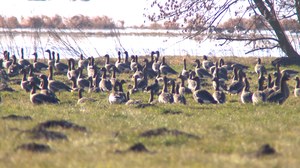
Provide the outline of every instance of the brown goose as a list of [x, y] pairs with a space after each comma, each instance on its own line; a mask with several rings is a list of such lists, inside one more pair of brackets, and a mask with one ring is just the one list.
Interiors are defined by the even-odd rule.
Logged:
[[[196, 76], [196, 75], [195, 71], [191, 71], [190, 74], [190, 76], [187, 80], [188, 85], [188, 89], [189, 89], [193, 92], [194, 92], [197, 86], [197, 81], [195, 80]], [[201, 87], [199, 84], [198, 88], [199, 87], [198, 89], [202, 88]], [[200, 78], [199, 79], [200, 81]]]
[[286, 99], [287, 99], [289, 95], [289, 91], [287, 83], [286, 83], [289, 79], [289, 75], [285, 74], [282, 74], [282, 76], [280, 82], [280, 89], [274, 92], [267, 97], [267, 102], [276, 103], [280, 104], [284, 103]]
[[34, 83], [32, 82], [30, 82], [30, 83], [32, 87], [32, 89], [30, 95], [30, 101], [34, 104], [41, 104], [46, 103], [53, 104], [57, 104], [61, 101], [57, 98], [53, 97], [40, 93], [36, 93], [36, 88]]
[[55, 69], [57, 73], [62, 74], [66, 74], [68, 71], [68, 65], [64, 63], [60, 62], [60, 54], [58, 53], [55, 55], [57, 56], [54, 64]]
[[300, 97], [300, 82], [299, 77], [297, 77], [295, 78], [296, 84], [294, 89], [294, 93], [295, 97]]
[[162, 57], [162, 63], [161, 63], [159, 68], [161, 73], [165, 75], [172, 74], [177, 74], [177, 72], [166, 63], [165, 58], [166, 57]]
[[7, 71], [7, 73], [9, 77], [13, 77], [19, 75], [19, 70], [20, 72], [21, 67], [17, 62], [16, 56], [14, 55], [12, 55], [13, 62], [12, 63], [8, 68]]
[[274, 83], [272, 83], [272, 79], [271, 74], [268, 74], [268, 79], [267, 77], [268, 82], [267, 84], [267, 88], [266, 88], [262, 91], [266, 94], [266, 98], [267, 97], [272, 93], [275, 91], [272, 89]]
[[18, 63], [21, 67], [22, 68], [26, 67], [30, 65], [30, 62], [28, 60], [24, 59], [24, 50], [25, 49], [21, 48], [21, 55], [19, 61], [18, 59]]
[[130, 92], [128, 91], [126, 95], [127, 95], [127, 100], [125, 104], [128, 105], [138, 105], [142, 103], [142, 101], [138, 100], [136, 100], [130, 99]]
[[197, 83], [197, 85], [194, 92], [193, 93], [193, 97], [196, 102], [201, 104], [205, 103], [210, 104], [216, 104], [218, 103], [210, 93], [206, 90], [202, 89], [200, 91], [200, 79], [199, 77], [195, 77], [195, 79]]
[[0, 82], [5, 82], [9, 81], [9, 78], [6, 72], [3, 68], [3, 59], [0, 59]]
[[188, 94], [192, 93], [191, 89], [189, 89], [189, 88], [185, 86], [185, 77], [184, 77], [180, 74], [178, 77], [181, 81], [179, 88], [179, 94], [182, 94], [183, 95], [187, 93]]
[[104, 57], [106, 58], [105, 64], [104, 67], [105, 67], [107, 71], [111, 71], [111, 68], [115, 66], [114, 65], [110, 63], [110, 57], [107, 53]]
[[93, 76], [97, 75], [98, 68], [97, 67], [95, 64], [94, 57], [89, 57], [88, 60], [89, 61], [87, 67], [88, 78], [89, 77], [95, 77]]
[[108, 77], [107, 76], [106, 74], [107, 70], [104, 66], [103, 68], [101, 68], [102, 73], [102, 77], [100, 83], [99, 82], [99, 87], [102, 92], [107, 92], [111, 91], [113, 86], [112, 85], [110, 80], [106, 78]]
[[220, 104], [222, 104], [226, 102], [226, 97], [225, 93], [221, 90], [220, 89], [219, 85], [220, 86], [219, 82], [220, 84], [219, 79], [217, 74], [216, 77], [213, 78], [214, 83], [215, 81], [216, 87], [215, 85], [215, 90], [212, 96], [213, 96], [214, 99]]
[[260, 71], [261, 72], [264, 74], [268, 73], [267, 72], [265, 67], [261, 62], [261, 58], [257, 58], [257, 63], [254, 68], [256, 74], [260, 75]]
[[83, 54], [80, 54], [80, 59], [78, 61], [78, 68], [86, 68], [88, 64], [88, 61], [85, 59], [84, 58]]
[[77, 78], [78, 76], [78, 70], [75, 69], [75, 60], [72, 58], [71, 57], [68, 61], [68, 67], [67, 76], [70, 81], [72, 77]]
[[156, 51], [156, 55], [157, 55], [152, 65], [152, 68], [154, 72], [158, 72], [159, 68], [160, 68], [161, 62], [159, 60], [160, 55], [159, 51]]
[[253, 93], [251, 92], [250, 91], [250, 85], [248, 80], [247, 77], [244, 77], [243, 80], [244, 84], [245, 84], [242, 91], [241, 96], [241, 102], [244, 104], [248, 103], [252, 103], [252, 97]]
[[[123, 92], [123, 88], [122, 86], [124, 82], [125, 84], [125, 81], [123, 80], [119, 81], [116, 81], [115, 86], [114, 86], [112, 91], [109, 95], [109, 98], [108, 99], [110, 104], [122, 104], [127, 102], [126, 94]], [[119, 91], [118, 89], [119, 86]]]
[[204, 69], [208, 71], [213, 65], [214, 67], [214, 63], [212, 61], [208, 60], [207, 56], [205, 54], [203, 57], [202, 65]]
[[[44, 51], [48, 53], [48, 66], [54, 66], [54, 59], [52, 59], [52, 54], [50, 50], [48, 49]], [[55, 54], [55, 53], [53, 50], [54, 54]]]
[[21, 69], [20, 72], [21, 73], [23, 74], [22, 80], [20, 85], [22, 89], [26, 91], [26, 92], [30, 92], [32, 88], [30, 82], [29, 80], [28, 82], [26, 75], [27, 77], [27, 73], [26, 69]]
[[240, 68], [238, 71], [238, 79], [237, 81], [233, 81], [229, 86], [227, 90], [228, 93], [233, 94], [239, 94], [243, 89], [244, 85], [243, 80], [244, 74], [242, 70]]
[[77, 83], [78, 87], [82, 89], [90, 87], [89, 86], [89, 80], [84, 78], [82, 72], [83, 74], [83, 69], [82, 68], [78, 68], [78, 72], [79, 72], [77, 80]]
[[82, 95], [83, 89], [78, 89], [78, 99], [77, 104], [81, 104], [91, 102], [95, 102], [96, 100], [92, 98], [84, 97]]
[[202, 68], [201, 67], [200, 61], [201, 60], [197, 59], [194, 61], [196, 64], [195, 71], [197, 76], [201, 78], [212, 78], [212, 76], [206, 69]]
[[37, 86], [39, 86], [41, 82], [39, 78], [34, 73], [34, 69], [32, 64], [31, 64], [27, 67], [29, 70], [28, 81], [34, 82]]
[[254, 105], [260, 103], [265, 102], [266, 100], [266, 95], [263, 91], [263, 86], [265, 78], [263, 75], [263, 71], [258, 72], [260, 73], [258, 80], [258, 90], [253, 93], [252, 98], [252, 102]]
[[[174, 103], [177, 103], [186, 104], [186, 100], [184, 96], [184, 95], [179, 93], [179, 89], [180, 87], [178, 83], [175, 88], [175, 93], [173, 95]], [[174, 84], [175, 86], [175, 81]]]
[[10, 58], [10, 52], [6, 51], [5, 50], [3, 54], [4, 54], [3, 68], [4, 67], [5, 69], [9, 69], [8, 68], [12, 63], [11, 59]]
[[60, 81], [56, 80], [53, 79], [53, 67], [51, 66], [49, 66], [49, 70], [48, 83], [49, 81], [48, 85], [48, 89], [52, 91], [53, 92], [66, 91], [70, 92], [72, 90], [69, 86], [64, 83]]
[[97, 81], [96, 79], [94, 82], [92, 77], [87, 78], [89, 79], [89, 93], [93, 92], [97, 92], [96, 93], [100, 92], [99, 83], [98, 79]]
[[42, 73], [39, 77], [43, 80], [42, 81], [40, 85], [41, 90], [40, 93], [42, 94], [46, 94], [44, 95], [50, 96], [56, 98], [57, 98], [55, 94], [55, 93], [48, 89], [48, 83], [49, 85], [48, 81], [47, 76], [43, 74]]
[[161, 103], [165, 103], [163, 104], [169, 103], [173, 103], [174, 101], [172, 94], [169, 93], [167, 87], [167, 78], [168, 77], [164, 76], [164, 83], [162, 91], [158, 98], [158, 102]]
[[186, 60], [184, 57], [183, 62], [183, 68], [181, 72], [182, 78], [183, 76], [185, 80], [186, 79], [189, 77], [189, 70], [188, 72], [186, 64]]
[[130, 71], [130, 67], [129, 64], [123, 63], [121, 60], [121, 53], [122, 52], [118, 51], [118, 58], [115, 64], [115, 66], [118, 70], [120, 73], [125, 72], [129, 72]]
[[34, 69], [36, 72], [40, 72], [42, 70], [46, 70], [48, 67], [49, 66], [41, 62], [38, 62], [38, 54], [35, 52], [33, 53], [34, 57], [34, 61], [33, 65]]

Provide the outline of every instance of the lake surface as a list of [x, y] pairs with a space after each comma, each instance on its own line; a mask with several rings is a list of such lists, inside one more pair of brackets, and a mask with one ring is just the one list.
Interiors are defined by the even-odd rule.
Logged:
[[[130, 55], [149, 55], [151, 51], [159, 50], [161, 55], [184, 56], [200, 56], [204, 55], [213, 56], [237, 56], [274, 57], [281, 57], [286, 55], [279, 49], [267, 50], [260, 50], [247, 54], [246, 53], [252, 49], [253, 45], [264, 45], [259, 43], [246, 45], [246, 42], [230, 42], [232, 43], [222, 45], [223, 41], [210, 39], [207, 39], [200, 42], [192, 39], [185, 39], [177, 30], [169, 31], [168, 35], [166, 30], [129, 29], [117, 30], [87, 30], [83, 31], [75, 30], [62, 30], [58, 31], [48, 30], [14, 29], [16, 30], [2, 30], [0, 40], [0, 46], [1, 52], [8, 49], [13, 54], [20, 55], [20, 49], [22, 46], [25, 50], [25, 58], [32, 58], [31, 54], [36, 50], [41, 58], [47, 56], [43, 50], [50, 49], [60, 53], [61, 57], [65, 58], [74, 57], [78, 57], [81, 52], [86, 56], [92, 56], [96, 57], [108, 54], [112, 57], [117, 57], [117, 51], [122, 51], [127, 50]], [[298, 46], [298, 52], [300, 49], [299, 37], [298, 40], [294, 40], [293, 45]]]

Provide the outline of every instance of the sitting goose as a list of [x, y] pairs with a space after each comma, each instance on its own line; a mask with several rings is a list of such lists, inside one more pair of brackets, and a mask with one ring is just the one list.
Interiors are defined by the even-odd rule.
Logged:
[[55, 69], [57, 73], [62, 74], [66, 74], [68, 71], [68, 65], [64, 63], [60, 62], [60, 54], [58, 53], [55, 55], [57, 56], [54, 64]]
[[161, 63], [159, 60], [159, 56], [160, 56], [159, 52], [157, 50], [157, 56], [154, 61], [152, 65], [152, 70], [157, 73], [159, 70]]
[[42, 104], [44, 103], [57, 104], [61, 101], [57, 98], [50, 96], [40, 93], [36, 93], [36, 88], [34, 83], [32, 82], [30, 82], [30, 83], [32, 87], [30, 95], [30, 101], [34, 104]]
[[216, 104], [218, 103], [214, 98], [208, 91], [203, 89], [201, 91], [200, 88], [200, 79], [197, 75], [197, 77], [195, 77], [195, 81], [197, 82], [197, 85], [194, 92], [193, 93], [193, 97], [196, 102], [201, 104], [205, 103], [212, 104]]
[[220, 89], [219, 85], [220, 87], [218, 75], [215, 75], [217, 76], [213, 78], [214, 83], [215, 81], [216, 87], [215, 85], [215, 90], [212, 96], [213, 96], [214, 99], [220, 104], [222, 104], [226, 102], [226, 97], [225, 93], [221, 90]]
[[173, 103], [174, 101], [172, 94], [169, 93], [167, 87], [167, 78], [168, 77], [164, 76], [164, 83], [162, 91], [158, 98], [158, 102], [161, 103], [165, 103], [163, 104], [169, 103]]
[[107, 71], [111, 71], [111, 68], [115, 66], [114, 65], [110, 63], [110, 57], [107, 53], [105, 56], [104, 54], [105, 59], [105, 63], [104, 67], [105, 67]]
[[[125, 81], [123, 80], [119, 81], [116, 81], [115, 86], [114, 86], [112, 91], [109, 95], [109, 103], [112, 104], [122, 104], [127, 102], [126, 94], [123, 92], [123, 88], [122, 86], [124, 82], [125, 84]], [[119, 91], [118, 89], [117, 87], [119, 87]]]
[[261, 62], [261, 58], [257, 58], [257, 62], [254, 68], [256, 74], [260, 75], [260, 71], [261, 72], [264, 74], [268, 73], [267, 72], [265, 67]]
[[205, 54], [203, 57], [202, 65], [204, 69], [208, 71], [213, 65], [214, 67], [214, 63], [212, 61], [208, 60], [208, 58]]
[[14, 55], [12, 55], [13, 62], [12, 63], [8, 68], [7, 71], [7, 73], [9, 77], [13, 77], [19, 75], [19, 73], [21, 66], [17, 63], [16, 56]]
[[263, 71], [258, 72], [260, 73], [258, 80], [258, 90], [253, 93], [252, 98], [252, 102], [254, 105], [260, 103], [265, 102], [266, 100], [266, 95], [263, 91], [263, 86], [265, 78], [263, 75]]
[[48, 67], [49, 66], [41, 62], [38, 62], [38, 54], [35, 52], [33, 53], [34, 57], [34, 61], [33, 65], [34, 69], [36, 72], [40, 72], [42, 70], [46, 70]]
[[300, 97], [300, 82], [299, 77], [296, 77], [295, 79], [296, 83], [295, 87], [294, 92], [295, 97]]
[[10, 52], [6, 51], [5, 50], [3, 54], [4, 54], [3, 68], [4, 67], [5, 69], [9, 69], [8, 68], [12, 63], [11, 59], [10, 58]]
[[[193, 92], [194, 92], [197, 86], [197, 81], [195, 80], [196, 76], [196, 75], [195, 71], [191, 71], [190, 74], [190, 75], [187, 81], [188, 85], [188, 89], [192, 91]], [[199, 87], [198, 89], [202, 88], [201, 87], [199, 84], [198, 88]], [[200, 81], [200, 78], [199, 79]]]
[[99, 82], [97, 81], [94, 82], [92, 77], [90, 77], [88, 78], [89, 82], [89, 92], [88, 90], [89, 93], [94, 92], [98, 93], [99, 91], [100, 93]]
[[107, 70], [104, 66], [103, 68], [101, 68], [102, 73], [102, 77], [100, 83], [99, 82], [99, 87], [102, 92], [107, 92], [111, 91], [113, 86], [112, 85], [110, 80], [106, 78], [108, 77], [107, 76], [106, 74]]
[[212, 76], [206, 69], [202, 68], [201, 67], [200, 61], [201, 60], [197, 59], [194, 61], [196, 64], [195, 71], [197, 76], [201, 78], [212, 78]]
[[243, 89], [244, 85], [243, 80], [244, 74], [242, 70], [240, 68], [238, 71], [238, 79], [237, 81], [233, 81], [231, 85], [230, 84], [227, 90], [228, 93], [233, 94], [239, 94]]
[[[179, 93], [179, 89], [180, 87], [178, 83], [175, 88], [175, 93], [173, 95], [174, 103], [180, 103], [186, 105], [186, 100], [184, 96], [184, 95]], [[174, 84], [172, 85], [175, 85], [175, 81]]]
[[42, 94], [46, 94], [44, 95], [50, 96], [56, 98], [57, 98], [55, 94], [55, 93], [48, 89], [48, 80], [46, 75], [42, 74], [39, 76], [42, 80], [42, 81], [40, 85], [41, 90], [40, 93]]
[[184, 80], [185, 76], [184, 78], [181, 74], [177, 77], [181, 80], [181, 83], [179, 87], [179, 94], [182, 94], [183, 95], [187, 93], [188, 94], [192, 93], [191, 89], [189, 89], [189, 88], [185, 86], [185, 78]]
[[280, 83], [280, 89], [274, 92], [267, 97], [267, 102], [276, 103], [280, 104], [284, 103], [286, 99], [287, 99], [289, 95], [289, 91], [287, 83], [286, 83], [289, 79], [289, 75], [288, 75], [284, 73], [281, 78]]
[[78, 89], [78, 99], [77, 104], [81, 104], [91, 102], [95, 102], [96, 100], [92, 98], [84, 97], [82, 95], [83, 89], [79, 88], [81, 89]]
[[241, 96], [241, 102], [244, 104], [248, 103], [252, 103], [252, 97], [253, 93], [251, 92], [250, 91], [250, 85], [246, 76], [245, 78], [244, 76], [243, 80], [244, 84], [245, 84], [242, 91]]
[[127, 95], [127, 102], [124, 104], [129, 105], [138, 105], [142, 103], [142, 101], [138, 100], [136, 100], [130, 99], [130, 92], [128, 91], [126, 95]]
[[85, 89], [83, 88], [88, 88], [89, 86], [89, 80], [85, 79], [83, 76], [83, 69], [82, 68], [78, 68], [79, 74], [78, 75], [77, 82], [77, 86], [80, 88]]
[[6, 72], [3, 68], [3, 59], [0, 59], [0, 82], [5, 82], [9, 81], [9, 78]]
[[265, 88], [263, 92], [267, 95], [265, 96], [268, 97], [272, 92], [273, 94], [274, 90], [272, 88], [274, 84], [273, 82], [272, 84], [272, 79], [271, 74], [268, 74], [268, 79], [267, 77], [268, 83], [267, 84], [267, 88]]
[[62, 91], [66, 91], [70, 92], [72, 90], [69, 86], [64, 83], [60, 81], [56, 80], [53, 79], [53, 67], [51, 66], [49, 66], [49, 70], [48, 81], [49, 82], [48, 85], [48, 89], [55, 93], [56, 92]]
[[68, 61], [68, 66], [67, 77], [70, 81], [72, 77], [77, 78], [78, 76], [78, 72], [79, 74], [78, 70], [75, 69], [75, 60], [72, 58], [71, 57]]
[[18, 59], [18, 63], [21, 67], [22, 68], [26, 67], [30, 65], [30, 62], [28, 60], [24, 59], [24, 50], [25, 49], [21, 48], [21, 55], [19, 61]]
[[32, 88], [30, 82], [29, 80], [28, 82], [26, 75], [27, 77], [27, 72], [25, 68], [24, 68], [20, 70], [20, 73], [24, 74], [23, 75], [20, 86], [21, 86], [21, 88], [27, 92], [30, 92]]
[[165, 62], [165, 57], [162, 57], [162, 63], [161, 63], [159, 68], [161, 73], [165, 75], [170, 74], [176, 74], [178, 73]]

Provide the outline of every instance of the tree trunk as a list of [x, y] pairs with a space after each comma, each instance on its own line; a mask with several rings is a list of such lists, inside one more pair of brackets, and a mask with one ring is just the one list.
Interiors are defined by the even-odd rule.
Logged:
[[268, 4], [270, 8], [272, 10], [268, 10], [268, 9], [265, 5], [265, 3], [261, 0], [254, 0], [254, 1], [260, 12], [266, 19], [269, 23], [275, 32], [277, 37], [279, 41], [279, 45], [283, 52], [287, 55], [289, 59], [295, 60], [296, 59], [300, 59], [300, 55], [296, 52], [288, 38], [285, 33], [284, 30], [278, 20], [276, 16], [275, 12], [273, 12], [273, 6], [270, 6], [272, 4]]

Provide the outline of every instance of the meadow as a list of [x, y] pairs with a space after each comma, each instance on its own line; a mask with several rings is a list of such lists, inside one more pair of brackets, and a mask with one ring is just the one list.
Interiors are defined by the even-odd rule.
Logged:
[[[226, 95], [227, 100], [225, 104], [199, 104], [194, 101], [191, 94], [186, 94], [187, 105], [177, 104], [158, 104], [144, 107], [120, 105], [109, 105], [108, 100], [108, 93], [93, 93], [83, 92], [84, 96], [96, 99], [95, 103], [77, 104], [78, 93], [62, 92], [57, 95], [61, 102], [57, 105], [46, 104], [42, 105], [33, 105], [29, 99], [29, 94], [20, 88], [21, 74], [10, 80], [9, 85], [17, 91], [13, 92], [0, 91], [0, 95], [2, 100], [0, 104], [0, 167], [84, 167], [203, 167], [262, 167], [299, 167], [300, 143], [300, 114], [299, 99], [292, 94], [295, 83], [292, 79], [288, 81], [290, 89], [290, 96], [283, 105], [265, 103], [257, 105], [247, 104], [241, 104], [239, 95]], [[242, 63], [249, 66], [247, 73], [252, 91], [257, 90], [257, 76], [254, 72], [254, 66], [256, 62], [254, 57], [225, 57], [225, 62], [230, 61]], [[166, 57], [167, 63], [180, 72], [182, 68], [183, 57], [171, 57]], [[149, 93], [139, 92], [131, 95], [131, 99], [138, 99], [147, 104]], [[268, 143], [276, 151], [271, 154], [260, 153], [260, 147]], [[270, 74], [276, 69], [270, 64], [274, 58], [261, 58]], [[118, 78], [127, 80], [126, 86], [133, 83], [129, 78], [130, 74], [118, 74]], [[193, 69], [194, 55], [187, 58], [188, 69]], [[300, 66], [294, 65], [290, 66], [282, 66], [282, 69], [291, 69], [300, 71]], [[40, 144], [38, 151], [29, 151], [33, 147], [23, 144]], [[104, 66], [104, 58], [97, 58], [96, 62], [99, 66]], [[70, 83], [65, 76], [56, 76], [54, 78]], [[207, 80], [206, 89], [212, 92], [211, 80]], [[176, 74], [168, 77], [176, 79]], [[211, 58], [216, 61], [218, 57]], [[149, 83], [153, 82], [152, 78]]]

